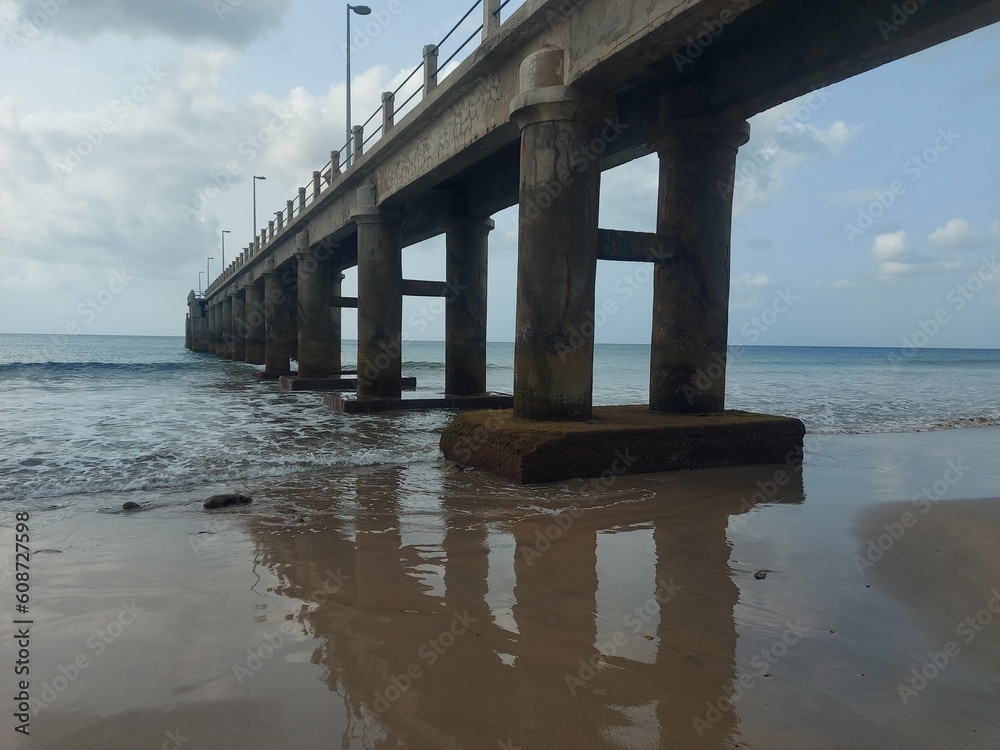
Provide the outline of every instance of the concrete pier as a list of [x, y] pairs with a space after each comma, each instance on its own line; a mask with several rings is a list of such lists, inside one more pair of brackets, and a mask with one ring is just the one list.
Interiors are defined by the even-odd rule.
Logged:
[[246, 354], [245, 337], [246, 333], [245, 310], [246, 306], [245, 301], [245, 293], [242, 289], [232, 295], [232, 310], [233, 326], [232, 353], [231, 360], [243, 362], [246, 358]]
[[214, 354], [219, 355], [221, 351], [221, 306], [217, 301], [209, 305], [209, 351]]
[[446, 270], [447, 286], [445, 332], [445, 394], [452, 396], [465, 396], [486, 393], [487, 280], [488, 276], [488, 234], [496, 226], [492, 220], [472, 217], [451, 217], [446, 223]]
[[603, 123], [614, 111], [614, 101], [608, 97], [564, 86], [564, 50], [546, 48], [527, 57], [520, 67], [520, 93], [511, 104], [511, 117], [521, 128], [518, 256], [514, 382], [514, 411], [517, 416], [530, 419], [590, 419], [593, 387], [593, 331], [580, 337], [585, 323], [593, 320], [598, 239], [600, 160], [584, 158], [594, 140], [599, 140]]
[[252, 364], [265, 364], [265, 312], [262, 295], [259, 285], [252, 281], [244, 282], [243, 288], [245, 297], [245, 362]]
[[649, 403], [652, 410], [673, 413], [713, 413], [724, 410], [730, 276], [730, 248], [733, 190], [725, 187], [733, 185], [737, 150], [749, 140], [749, 125], [744, 119], [721, 117], [685, 117], [668, 121], [655, 132], [651, 144], [659, 154], [659, 187], [657, 209], [657, 233], [663, 237], [672, 254], [669, 265], [656, 264], [654, 274]]
[[220, 355], [225, 359], [232, 359], [234, 350], [233, 342], [234, 332], [232, 310], [232, 296], [231, 294], [224, 297], [221, 304], [222, 310], [222, 348]]
[[357, 225], [358, 239], [358, 374], [357, 399], [401, 398], [402, 306], [401, 226], [403, 219], [402, 212], [396, 209], [375, 207], [374, 187], [359, 189], [359, 207], [353, 218]]
[[278, 269], [269, 269], [264, 274], [265, 356], [263, 378], [274, 379], [290, 373], [290, 338], [289, 333], [290, 325], [289, 294]]
[[299, 378], [327, 378], [331, 375], [332, 353], [332, 321], [330, 311], [329, 265], [309, 249], [307, 234], [301, 233], [297, 239], [297, 356]]

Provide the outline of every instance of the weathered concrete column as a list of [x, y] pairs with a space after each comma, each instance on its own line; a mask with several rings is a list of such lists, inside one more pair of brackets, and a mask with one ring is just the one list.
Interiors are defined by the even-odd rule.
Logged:
[[[342, 371], [342, 308], [330, 306], [331, 332], [330, 367], [331, 373], [338, 373]], [[330, 291], [330, 297], [342, 297], [342, 283], [345, 278], [343, 273], [336, 273], [329, 277]]]
[[310, 249], [307, 232], [303, 231], [296, 236], [297, 282], [297, 348], [299, 377], [312, 378], [326, 378], [331, 374], [331, 329], [329, 275], [329, 264]]
[[593, 324], [598, 238], [600, 155], [607, 141], [605, 122], [615, 109], [611, 98], [563, 85], [563, 50], [549, 47], [529, 55], [520, 66], [521, 92], [511, 104], [511, 118], [521, 127], [521, 152], [519, 206], [519, 243], [514, 374], [514, 412], [522, 418], [586, 420], [592, 415], [593, 367]]
[[221, 355], [222, 351], [221, 331], [222, 321], [221, 305], [216, 301], [210, 304], [210, 351], [214, 354]]
[[730, 247], [735, 164], [738, 148], [749, 140], [749, 125], [744, 119], [724, 117], [687, 117], [665, 122], [649, 142], [659, 153], [660, 160], [657, 232], [663, 236], [672, 255], [669, 265], [655, 265], [654, 276], [649, 403], [652, 411], [679, 413], [719, 412], [724, 409], [730, 275]]
[[221, 305], [222, 311], [222, 347], [221, 356], [226, 359], [232, 359], [233, 351], [233, 339], [234, 333], [232, 311], [232, 294], [226, 294], [223, 298]]
[[264, 373], [281, 373], [288, 372], [290, 368], [290, 349], [289, 332], [290, 324], [289, 295], [279, 271], [272, 267], [264, 272], [265, 350]]
[[252, 364], [265, 364], [265, 309], [260, 287], [250, 278], [244, 282], [246, 331], [245, 335], [245, 361]]
[[233, 338], [232, 341], [232, 354], [231, 359], [238, 361], [245, 361], [246, 352], [245, 348], [246, 334], [245, 309], [245, 293], [241, 288], [232, 295]]
[[188, 297], [191, 332], [190, 348], [196, 352], [204, 352], [209, 351], [209, 321], [207, 317], [204, 301], [195, 296], [194, 292], [191, 292]]
[[446, 339], [445, 364], [445, 391], [447, 395], [473, 395], [486, 393], [487, 280], [488, 276], [488, 234], [496, 225], [491, 219], [467, 217], [452, 217], [446, 223], [446, 281], [450, 291], [446, 301], [445, 335]]
[[403, 214], [399, 209], [377, 207], [374, 186], [369, 185], [358, 189], [358, 208], [353, 216], [358, 228], [358, 398], [401, 398], [402, 296], [402, 273], [401, 262]]

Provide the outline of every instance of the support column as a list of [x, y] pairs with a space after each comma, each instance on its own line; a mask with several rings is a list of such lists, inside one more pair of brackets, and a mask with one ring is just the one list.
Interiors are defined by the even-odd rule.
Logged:
[[614, 102], [611, 98], [563, 85], [563, 50], [549, 47], [527, 57], [521, 65], [521, 92], [511, 104], [511, 118], [521, 127], [517, 304], [514, 374], [514, 412], [517, 417], [547, 420], [586, 420], [592, 416], [593, 369], [593, 324], [597, 254], [601, 143], [605, 120], [614, 112]]
[[[342, 369], [342, 308], [330, 306], [331, 332], [330, 367], [332, 373], [340, 373]], [[342, 283], [345, 278], [343, 273], [337, 273], [330, 276], [330, 297], [342, 297]]]
[[303, 231], [296, 236], [297, 248], [297, 332], [298, 376], [305, 378], [328, 378], [331, 373], [332, 348], [329, 279], [329, 266], [327, 260], [321, 260], [309, 246], [307, 233]]
[[733, 187], [737, 149], [749, 140], [749, 123], [738, 118], [712, 116], [679, 118], [668, 122], [656, 131], [650, 143], [658, 152], [660, 160], [657, 233], [663, 236], [673, 256], [668, 266], [656, 264], [654, 274], [649, 403], [652, 411], [679, 413], [703, 413], [724, 411]]
[[234, 333], [232, 311], [232, 294], [226, 294], [223, 298], [221, 305], [222, 311], [222, 345], [221, 356], [226, 359], [232, 359], [234, 347], [233, 342]]
[[246, 330], [245, 335], [245, 361], [252, 364], [265, 364], [265, 313], [262, 295], [259, 287], [251, 278], [244, 282]]
[[210, 313], [210, 339], [211, 343], [210, 350], [213, 354], [220, 355], [222, 351], [221, 340], [221, 306], [217, 301], [210, 304], [211, 315]]
[[231, 358], [236, 361], [245, 361], [246, 355], [245, 343], [246, 339], [245, 302], [245, 293], [242, 289], [238, 289], [232, 296], [233, 337], [232, 344], [233, 348]]
[[380, 208], [376, 205], [374, 187], [368, 186], [358, 190], [358, 210], [353, 216], [358, 228], [358, 376], [357, 395], [359, 399], [382, 398], [401, 399], [402, 293], [402, 275], [401, 262], [403, 213], [397, 209]]
[[446, 223], [446, 280], [450, 292], [446, 300], [445, 335], [446, 339], [445, 364], [445, 393], [450, 396], [478, 395], [486, 392], [487, 283], [488, 275], [488, 234], [496, 225], [491, 219], [467, 217], [452, 217]]
[[288, 292], [278, 270], [271, 268], [264, 272], [265, 350], [265, 374], [276, 373], [287, 373], [290, 368], [290, 350], [289, 339], [290, 317]]

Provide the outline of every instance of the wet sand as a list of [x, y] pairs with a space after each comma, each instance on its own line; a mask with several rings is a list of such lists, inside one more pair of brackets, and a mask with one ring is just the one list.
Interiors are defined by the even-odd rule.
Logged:
[[[319, 474], [147, 498], [120, 494], [99, 499], [105, 512], [68, 507], [32, 511], [31, 736], [13, 732], [12, 577], [0, 582], [4, 652], [0, 747], [88, 750], [92, 748], [761, 748], [994, 748], [1000, 741], [1000, 526], [1000, 429], [982, 428], [906, 435], [808, 436], [805, 466], [707, 470], [526, 487], [441, 463]], [[247, 508], [204, 512], [198, 500], [226, 489], [248, 491], [257, 501]], [[13, 534], [5, 516], [0, 561], [13, 550]], [[136, 513], [113, 512], [128, 499], [154, 506]]]

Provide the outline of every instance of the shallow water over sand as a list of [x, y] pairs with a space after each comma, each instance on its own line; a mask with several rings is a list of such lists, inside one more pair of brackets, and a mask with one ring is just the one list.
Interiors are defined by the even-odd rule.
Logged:
[[[813, 445], [804, 468], [756, 467], [619, 478], [610, 488], [584, 482], [526, 488], [441, 463], [313, 474], [247, 483], [254, 505], [220, 513], [203, 512], [192, 492], [159, 495], [139, 514], [113, 512], [128, 495], [107, 495], [101, 512], [33, 511], [35, 547], [62, 551], [35, 555], [35, 699], [43, 700], [24, 748], [159, 747], [178, 731], [186, 748], [761, 748], [996, 747], [1000, 740], [1000, 612], [967, 643], [957, 626], [989, 608], [1000, 578], [998, 473], [995, 456], [999, 430], [986, 428], [911, 435], [828, 436]], [[953, 640], [959, 652], [913, 695], [902, 689]], [[879, 556], [866, 551], [906, 511], [917, 520]], [[142, 610], [107, 644], [98, 637], [131, 606]], [[56, 681], [81, 653], [90, 663], [71, 680]], [[0, 737], [13, 738], [9, 716], [3, 716]]]

